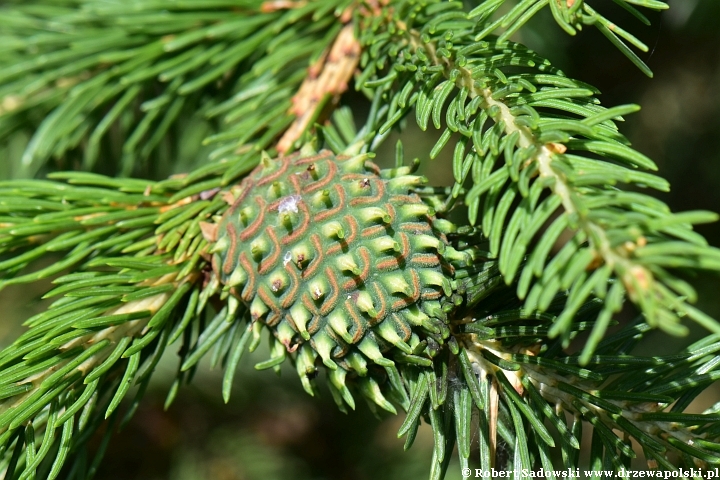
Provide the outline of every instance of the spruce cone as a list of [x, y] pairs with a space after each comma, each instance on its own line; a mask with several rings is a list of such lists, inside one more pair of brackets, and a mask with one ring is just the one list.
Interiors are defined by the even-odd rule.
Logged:
[[309, 390], [305, 377], [315, 374], [315, 360], [318, 355], [330, 370], [330, 379], [352, 406], [345, 389], [345, 378], [349, 371], [364, 378], [367, 374], [369, 359], [376, 364], [392, 368], [394, 364], [388, 357], [397, 354], [426, 365], [449, 334], [446, 312], [452, 308], [452, 267], [444, 256], [456, 254], [443, 233], [453, 229], [449, 221], [436, 219], [434, 210], [413, 190], [426, 182], [423, 177], [411, 175], [408, 167], [382, 171], [363, 154], [354, 157], [338, 156], [325, 151], [310, 157], [295, 155], [275, 160], [267, 158], [240, 184], [239, 196], [221, 219], [216, 232], [217, 242], [213, 250], [213, 269], [227, 289], [247, 305], [252, 322], [264, 322], [289, 353], [298, 350], [296, 357], [298, 372]]

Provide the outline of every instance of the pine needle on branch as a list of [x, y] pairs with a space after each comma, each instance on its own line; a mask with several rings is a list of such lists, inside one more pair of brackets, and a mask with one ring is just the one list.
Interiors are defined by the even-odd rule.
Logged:
[[[406, 0], [368, 1], [65, 1], [6, 4], [0, 13], [0, 145], [24, 144], [11, 170], [19, 178], [50, 172], [45, 180], [0, 181], [0, 288], [53, 277], [52, 306], [24, 322], [28, 331], [0, 353], [0, 451], [7, 478], [58, 477], [68, 463], [76, 479], [93, 476], [115, 427], [131, 419], [163, 354], [170, 345], [181, 344], [177, 372], [166, 402], [168, 407], [206, 355], [225, 369], [221, 395], [229, 402], [233, 377], [245, 351], [256, 350], [267, 330], [271, 357], [255, 367], [278, 371], [285, 360], [292, 362], [307, 393], [317, 392], [316, 375], [325, 370], [331, 395], [343, 412], [363, 397], [374, 412], [407, 412], [399, 431], [409, 449], [423, 420], [433, 429], [432, 480], [444, 478], [456, 444], [462, 468], [536, 469], [579, 468], [583, 425], [591, 427], [590, 466], [619, 471], [642, 451], [649, 467], [668, 471], [720, 464], [719, 407], [687, 414], [687, 405], [718, 378], [719, 324], [691, 305], [697, 294], [683, 278], [684, 271], [720, 271], [720, 253], [693, 230], [693, 225], [717, 220], [708, 212], [675, 213], [642, 189], [668, 190], [652, 160], [632, 148], [616, 126], [638, 106], [602, 107], [591, 85], [570, 78], [537, 53], [510, 39], [545, 7], [564, 31], [574, 36], [585, 25], [594, 25], [647, 75], [650, 71], [631, 49], [648, 50], [635, 36], [604, 17], [590, 0], [484, 0], [469, 8], [462, 2]], [[393, 168], [381, 169], [371, 161], [379, 145], [410, 116], [422, 128], [443, 132], [427, 158], [452, 151], [453, 185], [431, 186], [414, 171], [424, 159], [407, 164], [399, 141]], [[679, 336], [686, 316], [712, 332], [676, 354], [634, 355], [633, 348], [654, 327]], [[350, 82], [368, 99], [369, 113], [361, 123], [341, 97]], [[653, 0], [615, 1], [645, 23], [639, 7], [662, 11], [667, 5]], [[627, 297], [642, 315], [608, 335]], [[101, 427], [107, 432], [90, 463], [80, 451]], [[570, 353], [570, 342], [588, 334], [582, 350]], [[131, 174], [169, 178], [157, 181], [123, 178]], [[60, 260], [32, 270], [42, 257]], [[53, 172], [58, 165], [87, 171]]]

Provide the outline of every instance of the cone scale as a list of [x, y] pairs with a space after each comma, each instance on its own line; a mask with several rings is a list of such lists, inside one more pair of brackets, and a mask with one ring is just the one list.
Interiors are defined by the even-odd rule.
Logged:
[[227, 290], [246, 304], [252, 323], [260, 322], [268, 327], [288, 352], [297, 352], [295, 357], [300, 375], [311, 375], [317, 358], [335, 373], [329, 378], [340, 390], [348, 373], [365, 377], [369, 363], [392, 367], [391, 355], [397, 353], [430, 358], [428, 343], [442, 342], [448, 333], [443, 307], [451, 293], [452, 268], [442, 255], [449, 247], [445, 236], [435, 226], [434, 212], [412, 189], [424, 183], [424, 178], [408, 174], [409, 169], [381, 170], [364, 155], [352, 157], [340, 156], [325, 151], [310, 157], [295, 155], [277, 159], [263, 158], [259, 166], [240, 184], [239, 195], [217, 225], [212, 267]]

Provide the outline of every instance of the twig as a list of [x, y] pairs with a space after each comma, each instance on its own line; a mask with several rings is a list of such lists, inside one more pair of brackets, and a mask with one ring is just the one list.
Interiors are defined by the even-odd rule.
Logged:
[[303, 0], [296, 1], [290, 0], [269, 0], [264, 2], [261, 6], [260, 11], [264, 13], [269, 13], [281, 10], [300, 8], [306, 5], [308, 3]]
[[322, 57], [313, 65], [309, 68], [307, 77], [292, 100], [293, 104], [289, 112], [297, 117], [286, 131], [278, 143], [277, 150], [283, 154], [287, 152], [306, 130], [317, 114], [317, 109], [326, 95], [330, 95], [333, 101], [337, 101], [339, 95], [347, 89], [350, 80], [356, 69], [360, 55], [360, 44], [353, 34], [353, 25], [347, 25], [339, 33], [327, 55]]

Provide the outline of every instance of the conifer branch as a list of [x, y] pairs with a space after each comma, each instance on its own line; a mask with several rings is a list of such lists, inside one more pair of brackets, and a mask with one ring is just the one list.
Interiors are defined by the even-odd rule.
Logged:
[[[484, 0], [473, 9], [442, 0], [340, 1], [185, 0], [170, 2], [109, 2], [61, 0], [47, 11], [32, 4], [4, 7], [14, 21], [0, 23], [7, 55], [0, 57], [0, 139], [6, 143], [33, 132], [20, 165], [23, 175], [35, 175], [50, 157], [88, 169], [101, 166], [115, 173], [152, 172], [162, 148], [181, 151], [182, 136], [203, 122], [203, 133], [187, 143], [213, 145], [213, 152], [195, 152], [183, 167], [190, 172], [158, 181], [111, 177], [85, 172], [52, 173], [47, 180], [0, 181], [0, 287], [55, 277], [50, 308], [26, 321], [27, 332], [0, 353], [0, 460], [8, 478], [58, 478], [69, 463], [77, 479], [94, 475], [114, 428], [132, 417], [162, 354], [179, 341], [179, 366], [165, 406], [169, 406], [205, 355], [225, 369], [221, 395], [228, 402], [236, 369], [245, 352], [256, 350], [267, 330], [270, 357], [255, 368], [279, 371], [283, 362], [292, 361], [305, 391], [316, 394], [316, 375], [324, 370], [332, 397], [343, 412], [363, 398], [374, 412], [407, 413], [398, 433], [410, 448], [423, 420], [434, 430], [431, 480], [443, 479], [456, 445], [462, 469], [470, 466], [476, 438], [480, 468], [552, 469], [558, 457], [565, 468], [579, 469], [583, 424], [592, 426], [590, 466], [620, 471], [641, 449], [651, 469], [719, 465], [719, 405], [699, 414], [684, 412], [692, 400], [716, 380], [720, 333], [711, 334], [677, 354], [638, 356], [632, 350], [653, 326], [681, 335], [684, 315], [717, 332], [717, 323], [690, 305], [696, 292], [678, 276], [682, 269], [720, 271], [720, 255], [691, 226], [717, 218], [706, 212], [671, 213], [665, 204], [645, 194], [615, 188], [616, 183], [667, 190], [668, 182], [642, 170], [656, 170], [652, 161], [630, 147], [615, 125], [637, 106], [601, 107], [593, 87], [569, 78], [536, 53], [507, 39], [545, 6], [569, 35], [592, 23], [646, 73], [650, 72], [624, 42], [642, 50], [647, 47], [581, 0], [522, 0], [501, 14], [505, 0]], [[429, 157], [452, 145], [454, 184], [430, 187], [405, 160], [398, 141], [394, 168], [381, 169], [371, 161], [378, 146], [412, 111], [420, 128], [443, 130]], [[371, 110], [360, 129], [340, 97], [354, 73], [355, 87], [367, 96]], [[608, 336], [606, 331], [627, 295], [644, 315]], [[103, 424], [108, 432], [89, 466], [80, 452]], [[661, 11], [667, 5], [653, 0], [616, 0], [638, 18], [647, 20], [633, 5]], [[591, 334], [581, 353], [567, 353], [568, 343], [586, 331]], [[57, 262], [29, 272], [34, 260], [62, 254]], [[450, 221], [459, 203], [468, 207], [467, 220]], [[122, 415], [123, 400], [133, 385], [139, 388]], [[564, 230], [572, 237], [550, 253]]]
[[[664, 365], [664, 375], [672, 371], [672, 366], [692, 357], [698, 346], [691, 346], [686, 353], [667, 358], [658, 357], [644, 358], [619, 355], [597, 355], [583, 368], [577, 368], [578, 357], [566, 357], [558, 362], [547, 357], [538, 357], [531, 351], [517, 347], [509, 351], [496, 341], [474, 339], [465, 343], [469, 360], [480, 381], [491, 378], [500, 385], [504, 401], [515, 402], [533, 425], [542, 425], [543, 420], [528, 411], [526, 404], [518, 403], [520, 396], [530, 398], [529, 404], [542, 398], [554, 407], [554, 413], [548, 408], [544, 409], [544, 417], [558, 416], [550, 422], [559, 427], [561, 436], [569, 435], [564, 441], [572, 442], [571, 448], [578, 448], [578, 440], [563, 430], [564, 412], [568, 412], [592, 424], [600, 432], [603, 445], [610, 451], [619, 450], [619, 455], [610, 459], [618, 471], [623, 465], [622, 456], [635, 458], [635, 453], [612, 430], [624, 431], [645, 448], [647, 462], [659, 462], [668, 467], [666, 452], [671, 451], [681, 454], [678, 444], [693, 451], [693, 456], [702, 460], [704, 470], [720, 461], [716, 453], [705, 448], [718, 441], [718, 437], [706, 434], [708, 427], [714, 426], [719, 418], [713, 411], [693, 415], [673, 413], [667, 410], [680, 396], [662, 385], [668, 385], [667, 378], [659, 378], [631, 393], [621, 393], [615, 389], [620, 381], [607, 382], [609, 371], [603, 372], [601, 367], [613, 364], [612, 377], [623, 371], [625, 375], [632, 375], [632, 370], [642, 366]], [[711, 378], [694, 378], [686, 384], [696, 385], [711, 381], [716, 375]], [[712, 358], [706, 357], [694, 367], [702, 369]], [[555, 441], [546, 433], [548, 446], [555, 447]], [[488, 355], [497, 359], [491, 362], [487, 360]], [[538, 427], [544, 432], [545, 427]]]
[[[157, 171], [159, 165], [169, 162], [168, 153], [187, 158], [185, 169], [203, 164], [207, 160], [235, 159], [249, 148], [256, 151], [273, 148], [276, 140], [293, 121], [290, 100], [305, 77], [307, 60], [319, 57], [341, 30], [335, 15], [341, 15], [350, 1], [311, 2], [290, 10], [262, 11], [262, 2], [209, 2], [199, 1], [175, 2], [159, 13], [155, 5], [140, 1], [103, 3], [62, 1], [47, 19], [33, 7], [5, 6], [2, 15], [11, 20], [0, 25], [0, 33], [7, 39], [0, 72], [0, 134], [5, 138], [33, 133], [22, 157], [15, 159], [11, 169], [16, 177], [34, 176], [53, 156], [64, 169], [76, 164], [95, 170], [98, 159], [103, 157], [103, 168], [128, 174], [167, 175], [174, 171]], [[180, 152], [182, 144], [167, 142], [167, 137], [179, 138], [200, 132], [199, 141], [214, 148], [205, 150], [194, 144], [191, 152]], [[293, 35], [302, 40], [291, 45], [282, 44]], [[112, 146], [112, 141], [121, 141], [120, 155]], [[312, 16], [313, 22], [299, 21]]]
[[[619, 192], [607, 184], [621, 182], [667, 190], [667, 181], [638, 169], [657, 169], [651, 160], [628, 147], [612, 121], [638, 109], [634, 105], [606, 109], [599, 107], [591, 96], [595, 89], [566, 77], [537, 54], [515, 43], [495, 41], [475, 43], [472, 16], [464, 14], [460, 5], [444, 5], [442, 16], [434, 8], [408, 4], [404, 9], [389, 9], [386, 16], [392, 24], [373, 27], [385, 31], [385, 37], [367, 25], [366, 46], [376, 55], [366, 61], [358, 84], [384, 92], [391, 106], [379, 133], [385, 133], [414, 106], [418, 123], [423, 130], [431, 123], [440, 130], [443, 113], [447, 126], [431, 153], [432, 158], [455, 136], [453, 199], [462, 197], [468, 206], [470, 223], [475, 223], [482, 203], [482, 233], [490, 239], [490, 252], [499, 259], [500, 270], [509, 284], [519, 275], [518, 296], [526, 299], [526, 310], [545, 309], [558, 291], [569, 290], [568, 306], [551, 330], [551, 336], [562, 335], [567, 343], [570, 319], [591, 294], [607, 300], [605, 306], [582, 356], [587, 359], [601, 338], [612, 314], [620, 309], [625, 293], [642, 309], [648, 322], [676, 335], [686, 332], [677, 319], [687, 316], [715, 332], [720, 328], [716, 322], [679, 299], [678, 295], [696, 298], [691, 287], [664, 268], [680, 264], [718, 271], [720, 252], [693, 233], [688, 223], [714, 221], [717, 215], [702, 211], [673, 216], [665, 205], [646, 195]], [[567, 227], [576, 233], [553, 260], [545, 259], [556, 238]], [[553, 225], [541, 234], [539, 242], [523, 268], [520, 263], [541, 226], [554, 216]], [[661, 256], [668, 251], [684, 256], [684, 261]], [[544, 189], [552, 190], [554, 197], [539, 202]], [[635, 227], [628, 229], [626, 215], [633, 211]], [[512, 216], [509, 209], [518, 196], [522, 201]], [[463, 35], [446, 36], [444, 32], [465, 28]], [[608, 279], [620, 279], [607, 291]], [[495, 127], [483, 127], [488, 118], [495, 122]], [[381, 72], [377, 65], [392, 65]], [[464, 190], [472, 177], [473, 185]]]
[[[511, 36], [523, 28], [530, 19], [544, 8], [549, 8], [556, 23], [568, 34], [574, 36], [586, 25], [594, 26], [604, 35], [637, 67], [648, 76], [652, 78], [652, 71], [633, 51], [626, 43], [643, 52], [648, 52], [648, 47], [636, 37], [592, 8], [587, 0], [527, 0], [515, 2], [508, 12], [498, 16], [497, 12], [508, 3], [504, 0], [490, 0], [482, 2], [474, 9], [470, 11], [468, 17], [477, 21], [479, 31], [473, 39], [479, 41], [500, 30], [503, 32], [498, 35], [498, 41], [503, 42], [509, 40]], [[646, 25], [650, 25], [650, 20], [633, 5], [656, 11], [666, 10], [669, 6], [662, 1], [650, 0], [617, 0], [614, 1]], [[446, 18], [453, 18], [451, 12]]]

